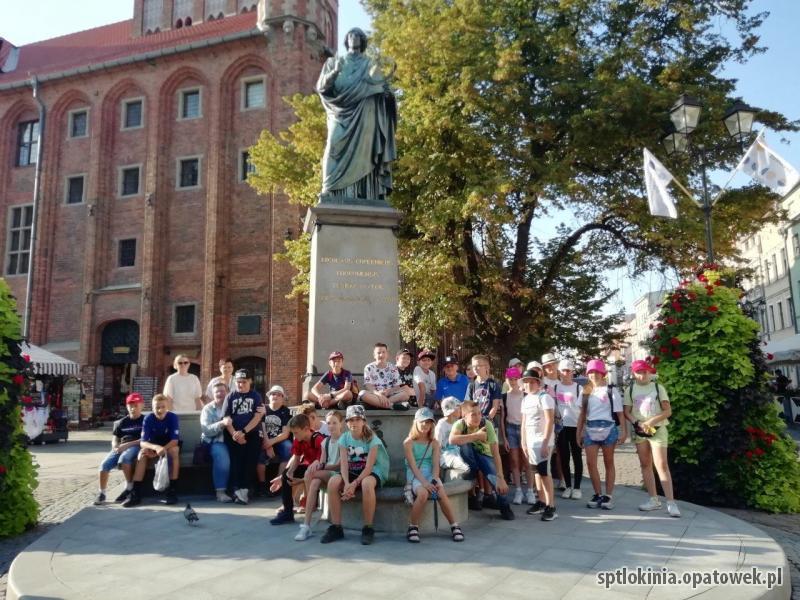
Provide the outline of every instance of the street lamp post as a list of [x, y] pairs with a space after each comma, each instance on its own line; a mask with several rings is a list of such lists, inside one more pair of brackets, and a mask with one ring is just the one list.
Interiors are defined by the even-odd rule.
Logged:
[[[702, 109], [702, 104], [698, 99], [683, 93], [670, 110], [670, 119], [674, 128], [663, 137], [662, 142], [668, 155], [679, 153], [690, 153], [689, 135], [696, 129]], [[722, 119], [730, 136], [741, 146], [751, 131], [756, 111], [739, 100], [727, 110]], [[698, 146], [702, 181], [702, 201], [698, 201], [692, 197], [696, 205], [703, 211], [705, 223], [706, 247], [708, 262], [714, 262], [712, 227], [712, 210], [715, 202], [710, 196], [707, 173], [706, 153], [702, 146]]]

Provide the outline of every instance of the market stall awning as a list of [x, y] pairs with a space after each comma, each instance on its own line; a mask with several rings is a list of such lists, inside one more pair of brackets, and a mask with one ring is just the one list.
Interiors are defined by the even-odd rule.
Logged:
[[767, 358], [767, 362], [771, 364], [784, 363], [800, 363], [800, 335], [795, 334], [790, 337], [777, 340], [770, 340], [768, 344], [762, 349], [765, 355], [772, 354], [772, 359]]
[[79, 364], [69, 360], [37, 346], [22, 342], [21, 346], [22, 354], [29, 355], [35, 373], [39, 375], [69, 375], [78, 376], [80, 371]]

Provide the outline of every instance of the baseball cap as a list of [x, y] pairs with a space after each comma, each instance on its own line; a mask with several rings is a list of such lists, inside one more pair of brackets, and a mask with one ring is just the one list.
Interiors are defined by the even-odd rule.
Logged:
[[446, 366], [450, 364], [454, 364], [458, 365], [459, 362], [457, 357], [453, 355], [449, 355], [444, 357], [444, 366]]
[[574, 371], [574, 361], [567, 359], [563, 359], [559, 362], [558, 369], [559, 371], [563, 370], [567, 370]]
[[429, 349], [426, 348], [419, 352], [417, 359], [420, 360], [424, 358], [428, 358], [435, 359], [435, 353]]
[[416, 412], [414, 418], [415, 421], [420, 422], [430, 420], [435, 420], [434, 414], [430, 408], [426, 407], [420, 407]]
[[441, 408], [444, 415], [446, 417], [450, 415], [458, 409], [459, 403], [457, 399], [452, 396], [450, 396], [443, 399], [441, 404]]
[[412, 353], [407, 349], [402, 349], [397, 352], [396, 356], [399, 356], [405, 354], [409, 356], [410, 358], [412, 355]]
[[135, 392], [130, 394], [126, 397], [126, 405], [129, 404], [142, 403], [144, 402], [143, 398], [140, 393], [136, 393]]
[[234, 378], [237, 379], [249, 379], [249, 373], [244, 369], [240, 369], [236, 371]]
[[557, 362], [557, 357], [552, 353], [547, 353], [542, 355], [541, 359], [542, 365], [545, 365], [553, 362]]
[[636, 373], [641, 371], [645, 371], [654, 374], [656, 373], [656, 369], [649, 363], [645, 360], [640, 360], [633, 361], [631, 368], [631, 372]]
[[346, 410], [345, 421], [355, 418], [360, 418], [366, 420], [366, 413], [364, 407], [360, 405], [349, 405]]
[[511, 367], [513, 368], [508, 368], [505, 372], [505, 377], [508, 379], [519, 379], [521, 375], [522, 371], [515, 367]]
[[273, 385], [269, 390], [267, 394], [268, 396], [273, 394], [278, 393], [285, 396], [285, 392], [283, 387], [279, 385]]
[[527, 369], [522, 375], [521, 378], [523, 381], [527, 379], [534, 379], [541, 380], [541, 376], [535, 371], [531, 369]]
[[331, 352], [328, 358], [328, 360], [332, 360], [342, 358], [343, 360], [343, 353], [337, 350], [332, 352]]
[[518, 358], [513, 358], [509, 360], [508, 364], [508, 368], [511, 368], [517, 365], [523, 365], [522, 361]]
[[607, 373], [605, 364], [602, 360], [598, 359], [593, 359], [588, 362], [586, 369], [586, 373], [588, 374], [593, 371], [595, 371], [603, 375]]

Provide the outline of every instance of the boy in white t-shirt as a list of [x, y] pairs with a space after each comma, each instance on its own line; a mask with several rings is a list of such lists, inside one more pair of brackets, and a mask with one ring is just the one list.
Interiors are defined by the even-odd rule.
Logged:
[[464, 460], [461, 456], [460, 447], [449, 442], [449, 438], [453, 425], [461, 416], [460, 403], [457, 398], [450, 396], [442, 400], [441, 407], [444, 417], [437, 422], [434, 432], [434, 436], [439, 442], [441, 447], [440, 458], [440, 465], [442, 468], [453, 469], [465, 474], [470, 471], [469, 465]]
[[431, 368], [435, 357], [435, 353], [428, 349], [423, 349], [418, 355], [418, 363], [413, 372], [413, 377], [414, 389], [418, 406], [425, 406], [434, 410], [436, 405], [436, 372]]
[[[552, 353], [545, 353], [541, 358], [543, 376], [541, 382], [542, 391], [544, 391], [555, 400], [556, 398], [556, 387], [560, 381], [558, 369], [558, 357]], [[551, 470], [555, 489], [562, 490], [566, 489], [564, 482], [565, 479], [562, 472], [561, 461], [558, 455], [558, 445], [556, 445], [551, 456]], [[561, 425], [560, 407], [556, 401], [554, 416], [556, 424], [556, 436], [560, 431]]]
[[535, 467], [537, 488], [540, 499], [528, 509], [527, 514], [542, 514], [541, 521], [551, 521], [557, 518], [553, 482], [550, 471], [550, 457], [555, 444], [554, 433], [555, 400], [541, 389], [541, 380], [536, 372], [529, 370], [522, 374], [522, 381], [526, 394], [522, 403], [522, 420], [521, 431], [523, 452], [531, 465]]

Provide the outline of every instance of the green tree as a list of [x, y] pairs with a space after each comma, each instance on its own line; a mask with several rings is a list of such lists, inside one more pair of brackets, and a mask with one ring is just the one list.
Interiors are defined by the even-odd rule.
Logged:
[[[730, 101], [735, 82], [718, 75], [726, 61], [742, 60], [759, 51], [756, 32], [765, 15], [749, 16], [749, 1], [650, 0], [364, 0], [373, 18], [375, 52], [395, 60], [400, 115], [393, 205], [404, 213], [400, 242], [403, 280], [401, 318], [404, 336], [430, 344], [442, 329], [469, 329], [476, 345], [502, 358], [531, 343], [567, 346], [552, 324], [554, 307], [570, 308], [558, 288], [563, 274], [576, 267], [591, 277], [625, 263], [638, 269], [688, 266], [703, 254], [703, 227], [698, 210], [683, 201], [679, 220], [655, 219], [647, 213], [641, 170], [643, 146], [656, 151], [668, 110], [680, 92], [692, 93], [705, 103], [706, 117], [693, 137], [708, 147], [717, 147], [725, 136], [720, 119]], [[299, 122], [277, 139], [266, 133], [258, 145], [267, 150], [256, 159], [261, 190], [283, 187], [294, 202], [313, 203], [324, 139], [324, 120], [314, 97], [291, 99]], [[772, 207], [771, 197], [756, 188], [722, 196], [715, 211], [715, 247], [720, 256], [732, 255], [734, 238], [761, 225], [759, 221]], [[742, 152], [730, 147], [709, 157], [710, 168], [730, 167]], [[758, 120], [776, 129], [794, 128], [781, 115], [762, 110]], [[731, 42], [717, 33], [719, 20], [731, 22], [739, 37]], [[689, 162], [669, 164], [676, 176], [691, 182]], [[574, 319], [577, 330], [586, 330], [597, 315]], [[585, 287], [587, 304], [608, 293], [597, 285], [593, 297]], [[565, 227], [554, 228], [554, 216], [567, 221]], [[294, 259], [305, 258], [299, 248], [292, 248]]]
[[38, 507], [32, 494], [36, 486], [35, 468], [27, 448], [27, 439], [22, 430], [21, 419], [21, 393], [30, 369], [29, 361], [20, 353], [20, 324], [15, 302], [6, 283], [0, 279], [0, 367], [0, 508], [0, 538], [16, 535], [35, 525], [37, 521]]
[[741, 290], [726, 286], [715, 267], [700, 274], [696, 280], [685, 282], [665, 299], [650, 341], [650, 347], [660, 380], [669, 391], [673, 414], [669, 424], [671, 469], [677, 491], [683, 498], [702, 503], [753, 507], [774, 512], [800, 512], [800, 470], [795, 443], [786, 433], [784, 424], [778, 417], [767, 382], [768, 378], [764, 356], [759, 346], [757, 323], [744, 313], [739, 304]]

